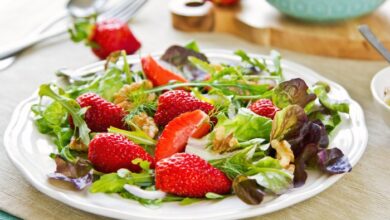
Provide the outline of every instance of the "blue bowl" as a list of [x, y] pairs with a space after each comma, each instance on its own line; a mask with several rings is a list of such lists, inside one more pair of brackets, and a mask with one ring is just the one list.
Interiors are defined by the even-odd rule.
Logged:
[[280, 11], [285, 14], [295, 18], [307, 21], [324, 22], [330, 22], [344, 20], [357, 17], [368, 14], [376, 9], [386, 1], [384, 0], [267, 0], [268, 2]]

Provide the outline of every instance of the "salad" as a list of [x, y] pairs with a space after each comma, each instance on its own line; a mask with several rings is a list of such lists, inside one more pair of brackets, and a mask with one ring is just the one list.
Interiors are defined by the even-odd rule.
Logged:
[[387, 105], [390, 106], [390, 87], [386, 87], [388, 88], [385, 88], [384, 95], [384, 100]]
[[40, 102], [32, 106], [36, 126], [40, 132], [51, 137], [56, 147], [50, 156], [56, 164], [56, 170], [49, 174], [48, 178], [68, 182], [77, 190], [87, 190], [91, 193], [119, 194], [122, 198], [136, 201], [146, 206], [158, 206], [165, 202], [176, 202], [185, 205], [204, 200], [219, 200], [234, 194], [247, 204], [255, 205], [261, 203], [265, 195], [280, 195], [292, 188], [303, 186], [307, 178], [307, 169], [314, 169], [329, 175], [350, 172], [352, 168], [347, 158], [337, 146], [329, 146], [329, 138], [343, 119], [342, 115], [349, 113], [349, 103], [332, 99], [329, 95], [331, 88], [322, 81], [309, 86], [301, 78], [285, 79], [281, 63], [281, 55], [274, 50], [271, 54], [272, 62], [251, 57], [242, 50], [234, 52], [242, 61], [237, 63], [211, 63], [207, 55], [201, 52], [195, 41], [183, 46], [173, 45], [159, 59], [149, 56], [142, 57], [139, 65], [128, 65], [125, 51], [112, 53], [106, 60], [104, 71], [88, 73], [75, 77], [64, 70], [58, 71], [59, 82], [41, 85], [39, 89]]

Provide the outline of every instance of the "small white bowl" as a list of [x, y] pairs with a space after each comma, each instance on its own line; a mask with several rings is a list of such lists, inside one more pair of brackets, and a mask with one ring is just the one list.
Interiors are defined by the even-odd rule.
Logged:
[[371, 82], [371, 92], [373, 96], [377, 107], [380, 111], [382, 117], [388, 125], [389, 127], [390, 125], [390, 106], [385, 103], [384, 98], [385, 97], [384, 93], [385, 89], [390, 87], [390, 67], [387, 67], [376, 74], [373, 78]]

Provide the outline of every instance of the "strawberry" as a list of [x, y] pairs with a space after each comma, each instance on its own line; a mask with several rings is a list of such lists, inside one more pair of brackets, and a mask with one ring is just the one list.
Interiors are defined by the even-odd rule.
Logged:
[[112, 103], [105, 100], [96, 94], [92, 93], [87, 93], [78, 97], [76, 100], [81, 107], [89, 107], [85, 114], [84, 118], [88, 126], [92, 132], [106, 132], [109, 127], [112, 126], [123, 129], [126, 128], [124, 124], [123, 119], [126, 113], [122, 108]]
[[127, 54], [132, 54], [136, 52], [141, 46], [140, 42], [136, 39], [126, 23], [114, 18], [110, 19], [101, 21], [95, 23], [93, 20], [82, 20], [75, 23], [74, 28], [69, 30], [72, 40], [76, 42], [85, 41], [87, 45], [91, 45], [93, 53], [101, 59], [105, 59], [107, 56], [113, 52], [121, 50], [125, 50]]
[[147, 153], [144, 149], [131, 141], [124, 136], [119, 134], [109, 133], [98, 133], [92, 140], [89, 145], [88, 158], [91, 162], [96, 170], [106, 173], [115, 172], [121, 168], [126, 168], [133, 172], [138, 172], [142, 170], [139, 166], [132, 163], [133, 160], [139, 158], [150, 162], [152, 167], [154, 167], [154, 160], [152, 156]]
[[154, 86], [159, 86], [168, 84], [170, 81], [187, 82], [187, 80], [183, 77], [167, 69], [162, 66], [155, 60], [150, 56], [148, 56], [141, 59], [142, 68], [147, 78], [152, 82]]
[[278, 107], [274, 106], [271, 100], [267, 99], [262, 99], [258, 100], [250, 105], [249, 109], [255, 113], [261, 116], [268, 117], [268, 118], [273, 119], [277, 111], [279, 111]]
[[238, 4], [238, 2], [241, 0], [212, 0], [212, 2], [218, 5], [223, 6], [232, 6]]
[[162, 159], [170, 156], [176, 153], [184, 151], [187, 142], [190, 137], [200, 138], [209, 132], [210, 128], [209, 117], [207, 114], [200, 110], [196, 110], [192, 112], [187, 112], [182, 114], [171, 121], [168, 124], [164, 129], [157, 143], [155, 153], [155, 158], [157, 162]]
[[163, 126], [179, 115], [186, 112], [197, 110], [201, 110], [208, 113], [214, 109], [213, 105], [202, 101], [198, 99], [193, 96], [188, 92], [181, 90], [173, 90], [164, 93], [159, 97], [158, 102], [157, 110], [154, 119], [157, 124]]
[[204, 197], [209, 192], [221, 194], [226, 194], [230, 192], [231, 188], [231, 182], [224, 173], [210, 165], [209, 163], [198, 156], [185, 153], [177, 153], [172, 156], [159, 161], [156, 164], [155, 175], [156, 187], [165, 192], [184, 197]]

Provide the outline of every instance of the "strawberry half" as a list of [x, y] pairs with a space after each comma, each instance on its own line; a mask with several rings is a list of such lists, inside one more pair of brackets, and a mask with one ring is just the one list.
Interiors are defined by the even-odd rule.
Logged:
[[132, 54], [136, 52], [141, 46], [140, 42], [136, 38], [131, 31], [126, 22], [113, 18], [111, 19], [96, 22], [96, 24], [94, 20], [83, 20], [79, 21], [74, 24], [74, 28], [69, 30], [71, 38], [74, 42], [78, 42], [85, 41], [87, 45], [92, 46], [93, 53], [101, 59], [104, 59], [113, 52], [123, 50], [125, 50], [127, 54]]
[[139, 158], [150, 162], [152, 167], [154, 167], [154, 160], [152, 156], [147, 153], [144, 149], [131, 141], [124, 136], [119, 134], [107, 133], [98, 133], [92, 140], [89, 145], [88, 158], [91, 162], [96, 170], [106, 173], [115, 172], [121, 168], [126, 168], [134, 172], [138, 172], [142, 170], [139, 166], [132, 163], [133, 160]]
[[255, 113], [261, 116], [267, 117], [268, 118], [273, 119], [277, 111], [279, 111], [279, 108], [274, 105], [271, 100], [267, 99], [262, 99], [258, 100], [250, 105], [249, 109]]
[[177, 117], [168, 124], [163, 131], [157, 143], [155, 153], [155, 158], [157, 162], [162, 159], [170, 156], [176, 153], [184, 151], [186, 145], [190, 137], [200, 138], [209, 132], [210, 128], [210, 123], [209, 116], [201, 110], [196, 110], [196, 111], [184, 113]]
[[204, 197], [209, 192], [221, 194], [226, 194], [230, 192], [231, 188], [231, 182], [224, 173], [210, 165], [209, 163], [198, 156], [185, 153], [178, 153], [157, 162], [155, 171], [156, 177], [156, 187], [165, 192], [184, 197]]
[[188, 81], [183, 77], [167, 69], [162, 66], [155, 60], [150, 56], [148, 56], [141, 59], [142, 68], [147, 78], [152, 82], [154, 86], [158, 86], [165, 85], [172, 81], [184, 82]]
[[123, 119], [126, 115], [126, 112], [120, 107], [112, 103], [105, 100], [96, 94], [92, 93], [85, 93], [77, 98], [76, 100], [82, 108], [85, 107], [89, 107], [85, 114], [84, 118], [88, 126], [92, 132], [106, 132], [109, 127], [112, 126], [123, 129], [126, 129], [124, 124]]
[[191, 95], [190, 93], [182, 90], [174, 90], [163, 93], [160, 97], [159, 96], [157, 109], [154, 118], [157, 125], [163, 126], [179, 115], [183, 113], [192, 111], [197, 110], [201, 110], [208, 114], [208, 113], [214, 109], [213, 105], [209, 103], [200, 100]]

